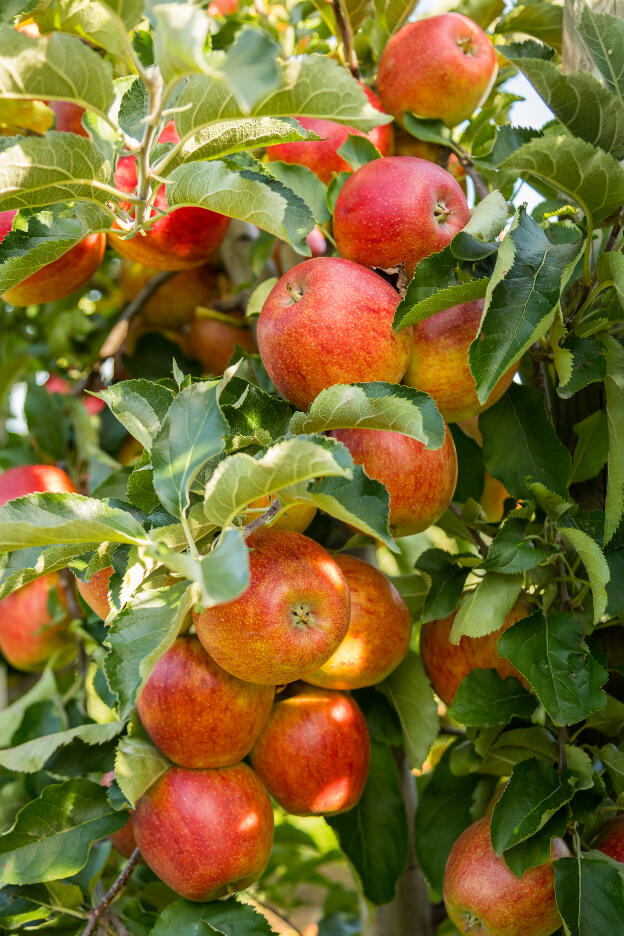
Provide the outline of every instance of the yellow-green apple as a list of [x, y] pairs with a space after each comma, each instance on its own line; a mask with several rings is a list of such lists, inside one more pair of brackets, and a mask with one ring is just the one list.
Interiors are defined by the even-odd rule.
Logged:
[[171, 761], [180, 766], [192, 768], [225, 767], [239, 762], [249, 753], [269, 715], [274, 697], [274, 688], [241, 680], [222, 669], [206, 652], [195, 635], [178, 638], [159, 659], [137, 699], [137, 709], [141, 722], [154, 743]]
[[209, 654], [229, 673], [258, 684], [277, 685], [294, 681], [329, 658], [347, 632], [349, 616], [349, 593], [342, 571], [326, 550], [310, 538], [291, 531], [259, 529], [249, 537], [250, 585], [242, 595], [233, 601], [215, 606], [193, 616], [198, 637]]
[[270, 717], [252, 751], [252, 764], [276, 801], [293, 815], [325, 815], [343, 812], [353, 807], [361, 797], [367, 778], [370, 760], [370, 740], [366, 721], [356, 702], [347, 694], [324, 689], [305, 687], [290, 697], [276, 702]]
[[368, 267], [390, 269], [404, 263], [409, 275], [422, 259], [443, 249], [470, 219], [465, 194], [452, 175], [440, 166], [427, 160], [406, 156], [396, 156], [373, 160], [360, 167], [345, 183], [337, 199], [334, 215], [334, 235], [338, 252], [344, 257]]
[[[55, 374], [50, 374], [44, 386], [49, 393], [55, 393], [65, 396], [71, 394], [72, 388], [70, 384], [63, 378]], [[81, 399], [85, 409], [89, 415], [95, 415], [103, 410], [106, 406], [103, 400], [85, 393], [81, 393]]]
[[[127, 238], [116, 234], [109, 234], [110, 243], [123, 256], [157, 270], [182, 270], [203, 264], [216, 252], [226, 233], [230, 219], [220, 214], [199, 207], [184, 207], [173, 210], [167, 214], [168, 207], [164, 184], [157, 192], [152, 213], [164, 212], [146, 233]], [[136, 161], [134, 156], [125, 156], [118, 160], [115, 172], [115, 183], [118, 189], [127, 193], [133, 193], [137, 183]], [[172, 122], [163, 131], [158, 139], [160, 143], [177, 142], [179, 138]], [[130, 203], [127, 208], [132, 211]]]
[[[129, 819], [125, 826], [109, 836], [109, 839], [114, 847], [128, 860], [136, 848], [136, 841], [134, 833], [134, 809], [129, 812]], [[109, 771], [102, 776], [101, 783], [103, 786], [110, 787], [115, 778], [114, 771]]]
[[[65, 595], [58, 573], [50, 573], [35, 580], [15, 591], [0, 601], [0, 650], [9, 663], [18, 670], [35, 671], [43, 668], [48, 660], [69, 642], [66, 626], [67, 620]], [[76, 488], [68, 475], [60, 469], [51, 465], [24, 465], [11, 468], [0, 474], [0, 506], [10, 500], [32, 493], [48, 491], [55, 492], [75, 492]], [[50, 606], [56, 597], [58, 605], [58, 613], [52, 616]]]
[[342, 554], [335, 558], [344, 575], [350, 592], [350, 619], [347, 634], [333, 655], [320, 667], [305, 675], [305, 681], [313, 685], [339, 690], [352, 690], [377, 684], [392, 672], [405, 656], [409, 648], [412, 620], [407, 606], [392, 583], [374, 566], [353, 556]]
[[188, 355], [200, 362], [205, 373], [218, 376], [223, 374], [234, 352], [237, 345], [251, 353], [257, 352], [256, 340], [247, 320], [239, 313], [230, 313], [219, 318], [200, 315], [196, 315], [190, 324], [187, 338], [185, 340], [185, 349]]
[[76, 580], [77, 588], [81, 596], [86, 603], [102, 620], [106, 620], [111, 609], [108, 596], [109, 582], [114, 570], [112, 565], [93, 574], [88, 582], [84, 582], [79, 579]]
[[[87, 236], [63, 255], [29, 276], [5, 292], [2, 297], [7, 302], [19, 306], [50, 302], [65, 298], [87, 283], [100, 265], [106, 245], [105, 234], [95, 233]], [[16, 210], [0, 212], [0, 242], [10, 233], [16, 213]]]
[[[147, 325], [170, 328], [177, 328], [192, 320], [198, 306], [210, 306], [219, 296], [219, 275], [214, 267], [208, 264], [203, 265], [179, 272], [162, 284], [141, 310], [141, 320]], [[122, 262], [119, 282], [125, 299], [129, 300], [134, 299], [158, 271], [124, 259]]]
[[[291, 504], [287, 509], [270, 522], [266, 524], [267, 528], [279, 530], [289, 530], [299, 533], [304, 533], [316, 515], [317, 509], [313, 504], [304, 501]], [[267, 495], [251, 502], [247, 508], [248, 512], [243, 521], [244, 526], [254, 520], [271, 506], [274, 499], [274, 495]]]
[[182, 897], [196, 901], [209, 901], [245, 888], [260, 877], [269, 859], [273, 836], [273, 812], [270, 799], [263, 784], [255, 772], [244, 763], [228, 767], [208, 769], [171, 768], [138, 800], [134, 822], [135, 837], [143, 858], [155, 874]]
[[418, 323], [413, 328], [413, 343], [411, 356], [403, 382], [431, 395], [446, 422], [455, 422], [469, 419], [493, 405], [507, 390], [517, 369], [517, 365], [511, 366], [499, 380], [485, 403], [480, 403], [476, 390], [476, 384], [469, 367], [468, 351], [477, 334], [485, 301], [481, 299], [460, 304], [441, 311]]
[[462, 636], [458, 644], [451, 643], [449, 638], [457, 610], [444, 618], [423, 623], [420, 636], [420, 655], [436, 692], [445, 704], [450, 705], [462, 680], [474, 669], [496, 669], [501, 678], [514, 677], [523, 682], [523, 678], [507, 659], [499, 655], [497, 646], [498, 640], [503, 632], [519, 620], [527, 616], [529, 612], [528, 606], [521, 599], [513, 607], [507, 616], [501, 628], [494, 632], [481, 637]]
[[377, 79], [379, 95], [386, 109], [400, 120], [408, 111], [422, 118], [434, 118], [442, 120], [448, 127], [453, 127], [470, 116], [486, 99], [494, 83], [498, 68], [496, 52], [488, 37], [474, 21], [458, 13], [447, 13], [406, 24], [389, 40], [379, 62]]
[[504, 504], [511, 496], [503, 484], [497, 479], [492, 476], [485, 469], [484, 474], [484, 485], [480, 500], [481, 505], [488, 521], [492, 523], [497, 523], [502, 519], [504, 512]]
[[619, 816], [608, 822], [601, 831], [600, 837], [596, 848], [616, 861], [624, 863], [624, 816]]
[[[384, 157], [392, 154], [393, 140], [392, 123], [376, 127], [367, 134], [348, 126], [327, 119], [297, 117], [297, 120], [303, 128], [316, 134], [323, 139], [316, 141], [299, 141], [283, 143], [268, 147], [266, 155], [269, 161], [278, 160], [305, 166], [314, 172], [327, 185], [335, 175], [343, 171], [352, 172], [351, 166], [337, 152], [347, 140], [349, 135], [365, 136], [379, 151]], [[383, 108], [377, 96], [365, 85], [361, 84], [368, 101], [377, 109], [383, 112]]]
[[335, 430], [331, 434], [346, 445], [356, 463], [361, 465], [368, 476], [381, 482], [387, 487], [390, 495], [390, 528], [394, 536], [403, 536], [422, 531], [433, 524], [444, 512], [451, 502], [457, 481], [457, 457], [454, 443], [449, 430], [445, 427], [445, 437], [442, 446], [435, 450], [426, 449], [422, 443], [399, 432], [362, 429], [347, 429]]
[[258, 321], [257, 338], [262, 361], [278, 391], [299, 409], [305, 409], [321, 390], [338, 383], [381, 381], [398, 383], [406, 370], [412, 343], [411, 328], [395, 333], [391, 326], [400, 296], [382, 277], [348, 260], [334, 257], [323, 257], [309, 260], [295, 266], [282, 277], [267, 296]]
[[490, 840], [490, 816], [485, 816], [467, 828], [456, 841], [450, 853], [445, 870], [443, 892], [447, 913], [460, 932], [484, 936], [552, 936], [562, 925], [555, 898], [553, 860], [568, 856], [570, 852], [564, 840], [556, 837], [551, 841], [551, 859], [545, 863], [531, 868], [519, 879], [508, 868], [502, 856], [496, 854]]

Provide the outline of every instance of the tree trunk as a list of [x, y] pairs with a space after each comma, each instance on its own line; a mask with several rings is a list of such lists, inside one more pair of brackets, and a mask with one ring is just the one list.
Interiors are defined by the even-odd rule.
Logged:
[[563, 26], [563, 46], [562, 57], [563, 71], [567, 73], [574, 70], [586, 71], [596, 73], [594, 66], [577, 31], [576, 25], [579, 21], [583, 6], [587, 6], [597, 13], [609, 13], [617, 16], [624, 17], [624, 0], [565, 0]]

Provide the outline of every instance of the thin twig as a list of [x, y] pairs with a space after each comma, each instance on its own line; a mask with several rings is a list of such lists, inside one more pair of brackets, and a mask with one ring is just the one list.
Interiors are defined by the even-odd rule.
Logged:
[[246, 525], [243, 531], [243, 536], [246, 539], [260, 527], [268, 523], [278, 514], [281, 509], [281, 505], [278, 499], [274, 499], [268, 509], [261, 515]]
[[93, 910], [89, 912], [89, 922], [82, 932], [81, 936], [91, 936], [96, 930], [101, 919], [106, 913], [109, 907], [118, 895], [126, 886], [140, 858], [140, 852], [138, 848], [135, 848], [130, 858], [115, 881], [106, 893], [98, 905]]
[[[484, 560], [488, 554], [488, 546], [477, 531], [470, 528], [466, 525], [468, 531], [480, 554]], [[452, 501], [448, 508], [459, 518], [463, 520], [461, 510], [459, 506]]]
[[462, 148], [459, 144], [453, 143], [451, 149], [455, 150], [461, 165], [473, 183], [476, 193], [481, 201], [490, 193], [490, 188], [482, 175], [476, 170], [472, 161], [467, 151]]
[[101, 360], [113, 357], [120, 351], [127, 336], [131, 319], [135, 316], [164, 283], [168, 281], [175, 273], [175, 271], [162, 271], [152, 278], [126, 307], [120, 318], [112, 329], [102, 346], [99, 355]]
[[75, 579], [69, 569], [62, 569], [59, 574], [63, 594], [66, 603], [67, 609], [72, 619], [82, 619], [83, 615], [77, 600], [74, 589], [75, 585]]
[[558, 748], [558, 771], [559, 779], [567, 767], [567, 759], [565, 747], [567, 740], [567, 727], [562, 725], [559, 729], [557, 742]]
[[342, 6], [341, 0], [332, 0], [332, 6], [336, 22], [344, 52], [345, 61], [353, 77], [359, 81], [361, 76], [358, 62], [354, 46], [352, 27], [348, 19]]

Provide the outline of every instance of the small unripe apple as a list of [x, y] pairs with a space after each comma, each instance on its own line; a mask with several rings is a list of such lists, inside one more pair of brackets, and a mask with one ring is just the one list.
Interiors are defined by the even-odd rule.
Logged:
[[361, 465], [368, 476], [383, 483], [390, 493], [390, 529], [394, 536], [404, 536], [423, 531], [441, 517], [451, 502], [457, 481], [457, 455], [452, 437], [447, 427], [442, 447], [435, 450], [427, 449], [421, 442], [397, 432], [362, 429], [349, 429], [335, 430], [331, 434], [346, 445], [356, 463]]
[[411, 348], [411, 329], [395, 333], [391, 327], [400, 297], [396, 290], [380, 276], [348, 260], [334, 257], [310, 259], [295, 266], [282, 277], [268, 295], [258, 321], [257, 338], [262, 361], [278, 391], [299, 409], [305, 409], [322, 390], [335, 384], [376, 381], [399, 382], [405, 371]]
[[273, 810], [266, 789], [255, 772], [244, 763], [217, 769], [192, 770], [178, 767], [171, 768], [138, 800], [134, 822], [136, 841], [144, 860], [160, 879], [182, 897], [196, 901], [210, 901], [246, 888], [260, 877], [269, 859], [273, 837]]
[[84, 582], [79, 579], [76, 580], [77, 589], [85, 602], [102, 620], [106, 620], [111, 609], [108, 597], [109, 582], [114, 570], [112, 565], [93, 574], [88, 582]]
[[377, 78], [379, 94], [386, 109], [400, 120], [407, 111], [421, 118], [438, 118], [449, 127], [453, 127], [469, 117], [486, 99], [494, 83], [498, 68], [496, 52], [488, 37], [478, 25], [466, 16], [452, 12], [406, 24], [389, 40], [380, 59]]
[[[5, 292], [2, 298], [16, 307], [55, 301], [70, 295], [87, 283], [99, 266], [103, 257], [106, 244], [105, 234], [95, 233], [87, 236], [63, 255], [29, 276]], [[8, 235], [12, 228], [16, 210], [0, 212], [0, 242]]]
[[265, 685], [279, 685], [294, 681], [329, 658], [347, 632], [349, 616], [349, 595], [343, 573], [327, 551], [316, 542], [298, 533], [261, 528], [249, 537], [250, 585], [238, 599], [193, 614], [197, 634], [208, 653], [228, 672], [242, 679]]
[[599, 842], [596, 846], [598, 850], [607, 855], [616, 861], [624, 864], [624, 816], [619, 816], [606, 824], [601, 832]]
[[342, 570], [348, 586], [351, 601], [349, 627], [345, 637], [333, 655], [319, 668], [305, 675], [305, 681], [313, 685], [339, 690], [350, 690], [374, 685], [380, 682], [394, 670], [405, 656], [409, 648], [412, 621], [409, 609], [390, 580], [371, 564], [346, 554], [336, 556], [336, 561]]
[[397, 156], [373, 160], [365, 164], [346, 181], [337, 199], [334, 215], [334, 235], [338, 251], [344, 257], [368, 267], [391, 269], [404, 263], [409, 275], [421, 260], [447, 246], [456, 234], [464, 228], [470, 217], [465, 195], [454, 177], [440, 166], [427, 160], [406, 156]]
[[[109, 836], [111, 843], [124, 858], [129, 859], [136, 848], [136, 841], [134, 833], [134, 809], [128, 812], [129, 818], [125, 826]], [[109, 771], [102, 776], [101, 780], [101, 784], [106, 787], [110, 787], [115, 778], [114, 771]]]
[[467, 828], [456, 841], [448, 858], [444, 879], [444, 900], [448, 915], [461, 933], [472, 933], [484, 936], [552, 936], [562, 925], [555, 898], [553, 860], [569, 856], [570, 851], [562, 838], [554, 838], [551, 843], [551, 858], [547, 863], [530, 868], [519, 880], [508, 868], [502, 856], [496, 854], [490, 840], [490, 816], [485, 816]]
[[257, 352], [256, 340], [247, 320], [239, 313], [229, 313], [225, 320], [199, 315], [195, 316], [190, 324], [188, 335], [185, 341], [185, 349], [188, 355], [201, 363], [204, 373], [219, 376], [224, 373], [237, 345], [250, 353]]
[[507, 390], [517, 369], [517, 365], [512, 366], [499, 380], [485, 403], [480, 403], [476, 390], [475, 380], [470, 370], [468, 354], [470, 346], [477, 334], [483, 312], [484, 300], [476, 300], [454, 306], [437, 313], [413, 326], [413, 348], [403, 382], [431, 395], [446, 422], [455, 422], [469, 419], [492, 406]]
[[361, 797], [367, 778], [370, 760], [370, 740], [366, 722], [356, 702], [344, 693], [306, 687], [290, 697], [276, 703], [271, 715], [252, 752], [252, 763], [271, 794], [282, 807], [294, 815], [325, 815], [343, 812], [353, 807]]
[[179, 637], [159, 659], [137, 699], [137, 710], [143, 726], [156, 746], [172, 761], [180, 766], [192, 768], [225, 767], [239, 762], [249, 753], [269, 715], [274, 697], [274, 687], [243, 681], [223, 670], [206, 652], [195, 636]]
[[[216, 269], [208, 263], [177, 273], [159, 287], [155, 294], [146, 302], [141, 311], [141, 321], [147, 325], [175, 329], [192, 320], [198, 306], [209, 306], [219, 297], [218, 276]], [[158, 271], [124, 259], [122, 262], [119, 282], [126, 300], [134, 299]]]

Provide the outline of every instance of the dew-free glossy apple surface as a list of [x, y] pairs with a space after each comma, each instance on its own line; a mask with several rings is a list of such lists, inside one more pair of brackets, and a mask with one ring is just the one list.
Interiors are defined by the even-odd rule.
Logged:
[[114, 570], [112, 565], [93, 574], [89, 582], [83, 582], [79, 579], [76, 580], [77, 588], [82, 598], [87, 604], [102, 620], [106, 620], [110, 611], [110, 604], [108, 596], [109, 582]]

